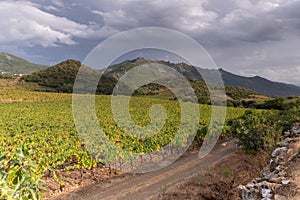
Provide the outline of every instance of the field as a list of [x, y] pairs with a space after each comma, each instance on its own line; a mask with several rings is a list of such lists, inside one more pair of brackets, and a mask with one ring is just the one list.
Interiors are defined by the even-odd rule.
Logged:
[[[65, 170], [86, 168], [87, 169], [94, 167], [100, 161], [96, 159], [84, 148], [85, 144], [81, 141], [75, 128], [72, 110], [72, 96], [67, 94], [31, 92], [21, 90], [0, 90], [0, 112], [2, 113], [0, 117], [0, 133], [1, 155], [6, 155], [5, 159], [1, 163], [5, 165], [2, 169], [12, 180], [6, 182], [8, 189], [11, 185], [20, 184], [22, 177], [28, 173], [32, 180], [30, 181], [37, 181], [43, 176], [46, 171], [52, 172], [55, 178], [55, 172]], [[110, 96], [96, 96], [96, 109], [99, 122], [105, 133], [113, 143], [130, 152], [135, 153], [151, 152], [159, 149], [163, 146], [170, 142], [176, 133], [180, 119], [180, 109], [178, 101], [171, 101], [140, 97], [132, 97], [130, 101], [130, 113], [134, 121], [141, 126], [147, 125], [150, 121], [148, 110], [152, 105], [157, 104], [164, 106], [167, 111], [168, 119], [161, 132], [153, 137], [142, 140], [126, 135], [117, 125], [113, 118], [110, 106]], [[205, 128], [209, 122], [210, 116], [210, 107], [206, 105], [200, 105], [201, 118], [199, 127]], [[244, 113], [245, 109], [228, 108], [227, 113], [227, 119], [236, 118]], [[19, 164], [14, 171], [12, 165], [11, 160], [18, 160]], [[63, 165], [70, 161], [76, 161], [71, 165]], [[116, 158], [114, 154], [109, 160]], [[14, 178], [19, 176], [20, 181]], [[198, 136], [198, 140], [203, 138], [200, 138], [204, 136]], [[20, 169], [25, 166], [26, 169]], [[61, 181], [57, 178], [57, 182]]]

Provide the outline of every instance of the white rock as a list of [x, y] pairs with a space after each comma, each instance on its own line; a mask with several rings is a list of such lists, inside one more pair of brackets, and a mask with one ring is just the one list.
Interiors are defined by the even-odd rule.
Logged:
[[279, 177], [271, 177], [273, 178], [269, 179], [269, 182], [274, 183], [280, 184], [282, 181], [283, 180]]
[[223, 143], [220, 145], [225, 147], [228, 146], [228, 142], [224, 142], [226, 143]]
[[284, 185], [287, 185], [292, 181], [288, 180], [283, 180], [280, 182]]
[[246, 188], [251, 189], [252, 187], [253, 189], [255, 185], [252, 183], [248, 183], [246, 186]]
[[273, 196], [271, 193], [271, 189], [262, 189], [262, 197], [265, 198], [272, 198]]
[[286, 153], [288, 149], [286, 148], [288, 147], [281, 147], [276, 149], [275, 149], [272, 154], [272, 156], [273, 158], [278, 156], [284, 153]]
[[282, 170], [281, 166], [279, 164], [275, 169], [275, 170], [280, 171]]

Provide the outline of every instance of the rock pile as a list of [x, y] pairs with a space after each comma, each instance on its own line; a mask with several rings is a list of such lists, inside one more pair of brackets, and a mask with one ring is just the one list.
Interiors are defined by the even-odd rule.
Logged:
[[295, 148], [293, 144], [297, 142], [300, 143], [300, 124], [296, 124], [290, 131], [285, 132], [285, 140], [279, 143], [277, 148], [273, 151], [271, 159], [269, 165], [262, 173], [260, 178], [256, 178], [251, 182], [246, 185], [240, 185], [238, 188], [238, 193], [239, 197], [243, 200], [256, 200], [260, 199], [265, 200], [282, 200], [286, 199], [286, 197], [274, 194], [276, 190], [277, 191], [282, 187], [289, 185], [292, 181], [288, 179], [287, 169], [288, 163], [299, 156], [299, 147]]

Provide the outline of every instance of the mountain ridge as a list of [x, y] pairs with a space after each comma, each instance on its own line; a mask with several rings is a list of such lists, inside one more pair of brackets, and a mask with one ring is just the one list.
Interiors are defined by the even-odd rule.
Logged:
[[[272, 81], [260, 76], [247, 77], [235, 74], [227, 71], [221, 68], [217, 71], [221, 74], [225, 86], [232, 86], [246, 88], [254, 91], [260, 94], [273, 97], [280, 96], [300, 96], [300, 87], [292, 84], [283, 83]], [[111, 65], [105, 69], [105, 74], [114, 78], [118, 79], [127, 71], [136, 66], [149, 63], [157, 63], [161, 64], [166, 65], [175, 69], [181, 73], [189, 79], [199, 81], [204, 81], [201, 75], [209, 77], [214, 77], [215, 73], [217, 73], [216, 69], [208, 69], [197, 67], [192, 66], [185, 63], [172, 63], [168, 61], [158, 60], [152, 60], [139, 57], [132, 60], [126, 60], [118, 64]], [[35, 64], [11, 54], [2, 52], [0, 55], [0, 73], [6, 70], [8, 75], [29, 74], [38, 71], [43, 70], [49, 66]]]
[[36, 71], [39, 71], [49, 66], [38, 64], [36, 64], [28, 61], [24, 59], [6, 52], [1, 52], [0, 55], [0, 74], [5, 75], [9, 75], [7, 76], [14, 75], [19, 75], [30, 74]]
[[223, 80], [226, 86], [235, 86], [244, 87], [265, 95], [274, 97], [279, 96], [300, 96], [300, 87], [292, 84], [283, 83], [272, 81], [263, 77], [260, 76], [246, 77], [234, 74], [225, 70], [221, 69], [222, 70], [219, 70], [222, 75]]
[[[39, 91], [60, 92], [64, 92], [69, 93], [73, 92], [73, 86], [80, 67], [84, 66], [83, 70], [85, 74], [82, 74], [83, 78], [80, 83], [80, 91], [76, 90], [76, 92], [89, 93], [104, 94], [111, 95], [118, 82], [119, 78], [115, 78], [118, 74], [114, 73], [113, 76], [109, 73], [102, 73], [101, 78], [98, 83], [96, 90], [90, 91], [89, 87], [93, 84], [96, 77], [100, 76], [100, 72], [83, 65], [78, 61], [72, 60], [68, 60], [51, 67], [47, 68], [38, 72], [35, 72], [30, 75], [24, 76], [19, 81], [23, 81], [27, 84], [31, 84], [33, 90]], [[242, 105], [244, 100], [247, 101], [262, 101], [268, 99], [268, 98], [253, 91], [245, 88], [229, 86], [225, 88], [228, 105], [233, 106], [238, 106]], [[139, 88], [132, 94], [135, 96], [145, 96], [173, 100], [177, 100], [177, 98], [171, 90], [158, 84], [150, 83]], [[197, 80], [192, 80], [187, 78], [198, 99], [198, 103], [205, 104], [211, 104], [211, 97], [207, 86], [204, 82]], [[217, 85], [213, 85], [217, 93], [220, 89], [220, 96], [216, 95], [212, 98], [220, 102], [224, 101], [223, 88]], [[127, 91], [131, 87], [121, 82], [118, 88], [122, 95], [122, 91]], [[116, 66], [107, 70], [111, 72], [117, 69], [119, 73], [125, 73], [123, 69]], [[193, 98], [187, 94], [187, 95], [181, 97], [183, 101], [192, 101]], [[182, 94], [186, 94], [186, 89], [180, 87], [174, 88]], [[172, 81], [166, 77], [168, 81]], [[175, 83], [174, 87], [176, 87]]]
[[[269, 80], [260, 76], [248, 77], [243, 76], [232, 73], [220, 68], [218, 71], [221, 75], [225, 86], [233, 86], [246, 88], [254, 91], [261, 94], [273, 97], [282, 96], [288, 97], [289, 96], [300, 96], [300, 87], [292, 84], [282, 83]], [[165, 61], [160, 60], [158, 61], [141, 58], [139, 58], [132, 60], [127, 60], [120, 63], [107, 67], [106, 73], [117, 78], [121, 77], [124, 73], [133, 67], [139, 65], [149, 63], [157, 63], [166, 65], [174, 68], [188, 78], [193, 80], [204, 81], [201, 75], [204, 75], [209, 80], [214, 80], [218, 69], [209, 69], [192, 66], [185, 63], [172, 63]], [[216, 80], [217, 82], [220, 80]]]

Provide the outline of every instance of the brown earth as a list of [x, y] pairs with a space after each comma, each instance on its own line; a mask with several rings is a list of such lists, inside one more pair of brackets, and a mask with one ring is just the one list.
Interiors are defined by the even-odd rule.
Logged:
[[[212, 152], [204, 158], [200, 159], [197, 152], [190, 152], [183, 155], [179, 160], [167, 167], [160, 170], [149, 173], [141, 174], [123, 174], [104, 181], [97, 182], [93, 184], [82, 187], [76, 189], [76, 186], [66, 190], [59, 195], [50, 196], [46, 199], [61, 200], [70, 199], [74, 200], [110, 199], [177, 199], [237, 199], [236, 188], [238, 185], [246, 183], [258, 176], [263, 167], [267, 165], [268, 157], [265, 153], [259, 153], [256, 155], [246, 155], [237, 148], [232, 140], [225, 145], [218, 144]], [[108, 179], [109, 175], [105, 172], [107, 176]]]
[[210, 167], [205, 173], [189, 179], [182, 181], [175, 186], [168, 188], [163, 192], [153, 199], [167, 200], [186, 199], [196, 199], [200, 200], [204, 199], [225, 200], [230, 200], [239, 199], [237, 195], [237, 191], [236, 189], [239, 185], [248, 183], [250, 181], [255, 177], [259, 176], [261, 171], [266, 165], [268, 161], [269, 157], [266, 153], [259, 153], [256, 155], [247, 155], [240, 151], [237, 151], [223, 158]]
[[287, 164], [289, 164], [288, 169], [289, 179], [292, 181], [290, 185], [289, 185], [281, 191], [277, 191], [279, 195], [284, 195], [288, 197], [288, 200], [299, 200], [300, 198], [300, 154], [300, 138], [293, 139], [294, 143], [292, 144], [293, 152], [295, 152], [299, 154], [297, 156], [293, 156], [293, 159]]
[[300, 158], [298, 157], [296, 161], [293, 164], [291, 168], [291, 175], [292, 175], [295, 186], [292, 191], [289, 191], [295, 194], [295, 196], [291, 197], [290, 200], [299, 200], [300, 198], [300, 163], [299, 165], [300, 161]]
[[97, 167], [90, 170], [79, 170], [79, 169], [67, 171], [58, 172], [56, 173], [57, 177], [60, 181], [60, 183], [54, 179], [53, 173], [49, 172], [46, 172], [42, 180], [43, 185], [47, 186], [47, 190], [43, 191], [43, 199], [51, 199], [55, 197], [56, 196], [66, 193], [74, 191], [75, 189], [106, 180], [113, 177], [116, 174], [112, 170], [100, 164]]

